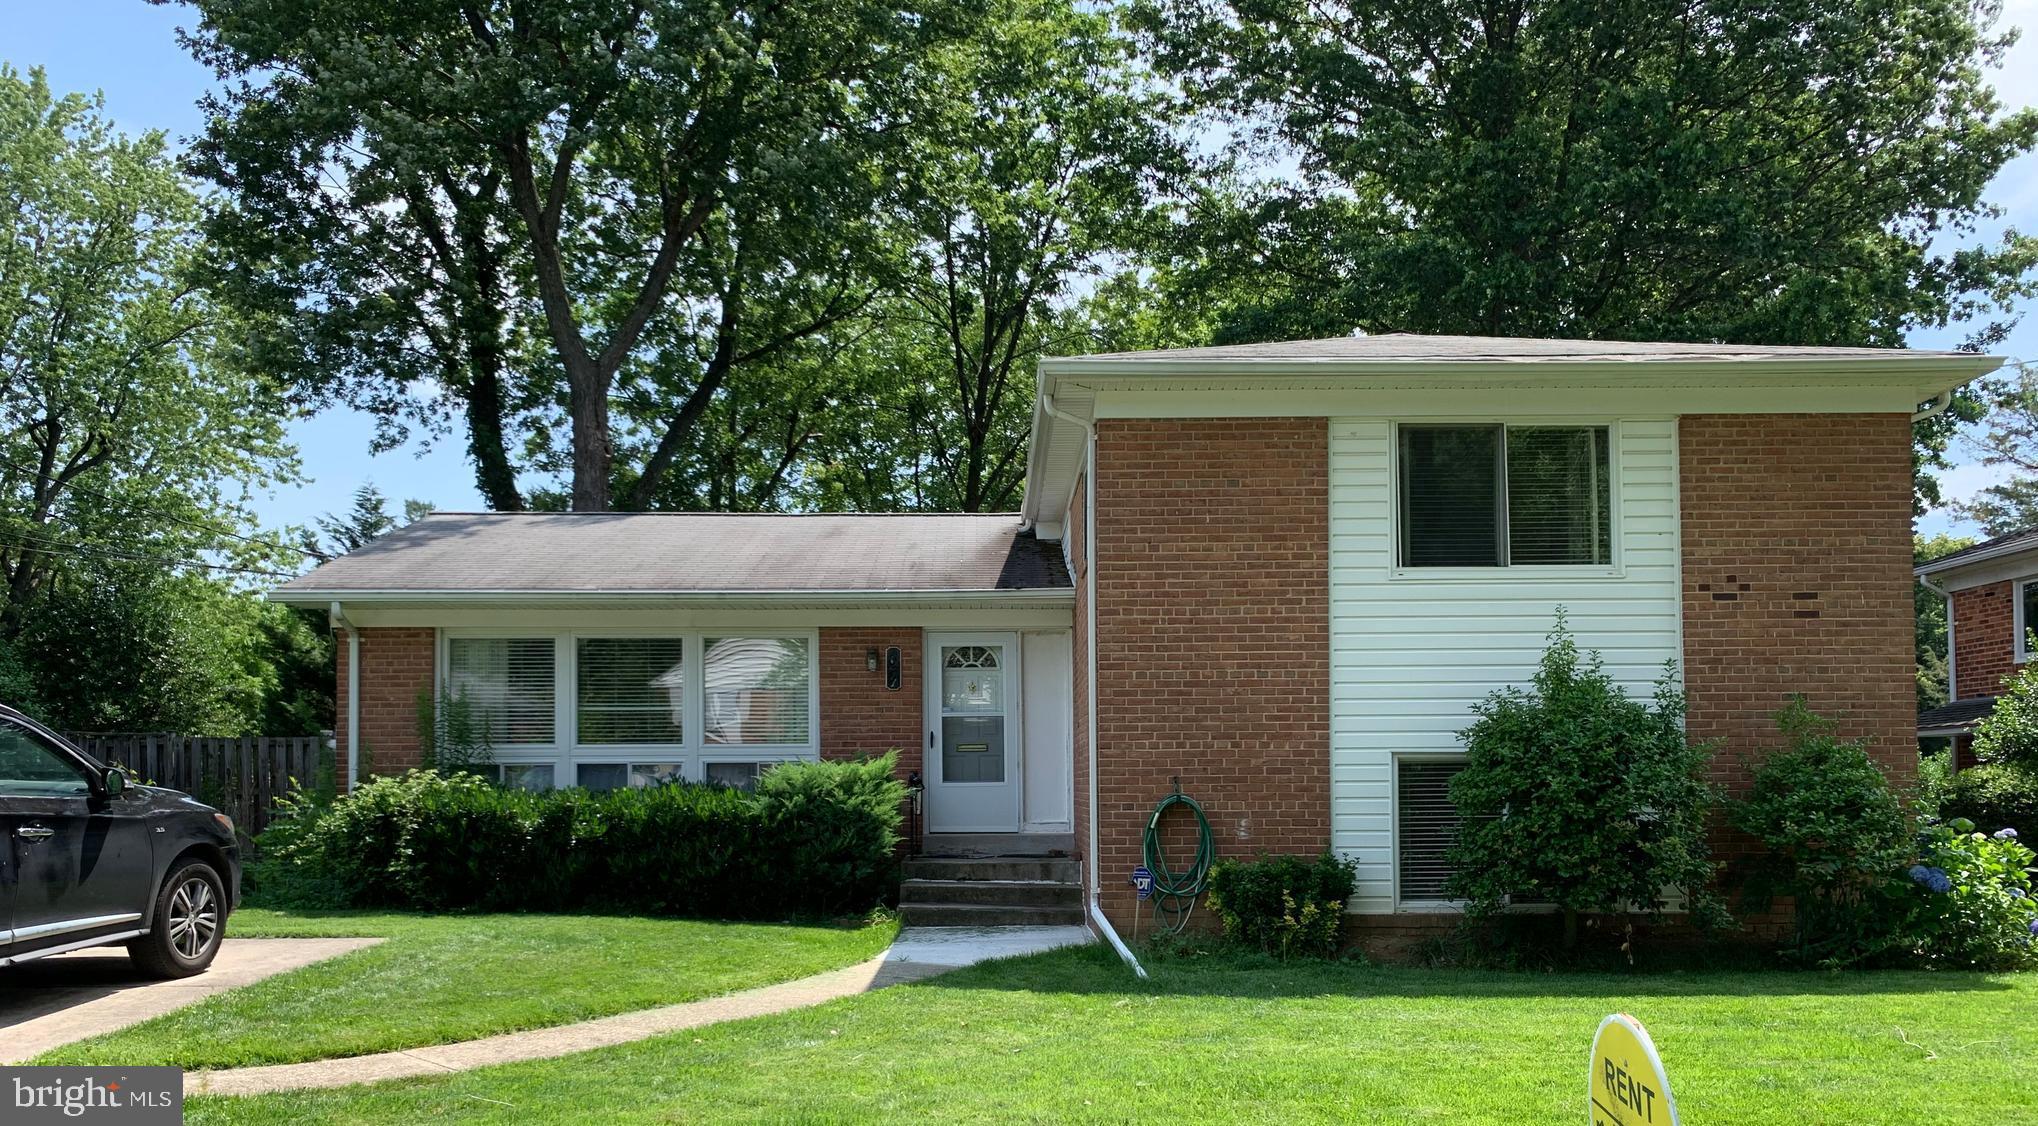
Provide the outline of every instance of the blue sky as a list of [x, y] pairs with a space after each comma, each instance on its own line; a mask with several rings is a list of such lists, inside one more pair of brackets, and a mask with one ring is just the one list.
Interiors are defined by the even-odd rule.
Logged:
[[[55, 91], [103, 91], [108, 117], [126, 132], [162, 129], [174, 139], [197, 133], [202, 125], [194, 101], [213, 82], [210, 73], [176, 45], [175, 29], [190, 18], [185, 8], [151, 6], [140, 0], [0, 0], [0, 58], [21, 68], [44, 66]], [[292, 425], [307, 481], [252, 498], [265, 525], [302, 524], [325, 512], [346, 508], [357, 485], [371, 480], [392, 498], [419, 498], [445, 511], [484, 508], [456, 439], [426, 451], [414, 445], [377, 456], [369, 453], [374, 424], [366, 415], [337, 407]], [[2027, 30], [1995, 78], [2001, 100], [2008, 106], [2038, 105], [2038, 0], [2006, 0], [2002, 23]], [[1989, 197], [2007, 212], [1976, 235], [1991, 239], [2011, 224], [2028, 230], [2038, 225], [2038, 155], [2027, 155], [2004, 169]], [[1996, 479], [1997, 474], [1957, 449], [1962, 464], [1944, 477], [1947, 496], [1962, 497]], [[2000, 352], [2013, 358], [2038, 358], [2038, 315], [2030, 314]], [[1955, 347], [1962, 337], [1958, 330], [1914, 333], [1910, 342], [1917, 347]], [[1921, 531], [1967, 530], [1942, 513], [1931, 513], [1920, 524]]]

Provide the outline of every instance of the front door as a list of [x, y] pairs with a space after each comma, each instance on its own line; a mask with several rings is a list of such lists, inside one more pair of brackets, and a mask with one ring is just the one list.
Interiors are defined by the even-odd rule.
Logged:
[[928, 635], [928, 749], [926, 826], [929, 832], [1017, 832], [1020, 816], [1019, 646], [1016, 633]]

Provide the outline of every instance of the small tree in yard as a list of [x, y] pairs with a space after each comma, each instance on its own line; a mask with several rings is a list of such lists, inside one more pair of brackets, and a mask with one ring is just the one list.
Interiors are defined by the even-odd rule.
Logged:
[[1683, 732], [1683, 699], [1667, 669], [1651, 703], [1633, 700], [1605, 673], [1599, 654], [1581, 655], [1560, 613], [1530, 688], [1502, 688], [1474, 708], [1479, 719], [1463, 733], [1468, 765], [1451, 781], [1451, 798], [1464, 821], [1449, 857], [1453, 870], [1446, 889], [1476, 917], [1492, 915], [1516, 897], [1555, 904], [1564, 914], [1564, 946], [1576, 946], [1581, 913], [1661, 913], [1666, 890], [1681, 891], [1693, 920], [1705, 927], [1725, 922], [1725, 910], [1709, 888], [1715, 870], [1706, 839], [1706, 817], [1719, 795], [1702, 777], [1709, 748], [1690, 745]]

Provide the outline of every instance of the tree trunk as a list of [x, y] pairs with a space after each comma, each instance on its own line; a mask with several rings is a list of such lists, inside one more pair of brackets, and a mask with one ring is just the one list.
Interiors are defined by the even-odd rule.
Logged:
[[1565, 906], [1564, 912], [1563, 947], [1566, 951], [1575, 950], [1578, 944], [1579, 936], [1579, 912], [1574, 908]]

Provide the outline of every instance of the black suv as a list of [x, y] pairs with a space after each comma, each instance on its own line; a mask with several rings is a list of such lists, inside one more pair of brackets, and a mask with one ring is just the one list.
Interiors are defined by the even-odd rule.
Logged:
[[124, 774], [97, 761], [16, 710], [0, 704], [0, 915], [0, 966], [87, 947], [125, 944], [137, 968], [154, 977], [183, 977], [205, 971], [217, 953], [228, 914], [238, 903], [240, 874], [236, 836], [229, 817], [179, 792], [128, 783]]

